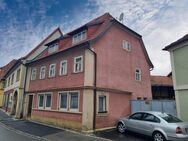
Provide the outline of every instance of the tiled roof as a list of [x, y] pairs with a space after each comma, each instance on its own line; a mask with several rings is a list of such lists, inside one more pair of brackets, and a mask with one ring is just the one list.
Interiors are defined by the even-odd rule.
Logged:
[[[48, 53], [47, 49], [40, 54], [34, 61], [50, 56], [55, 54], [66, 50], [83, 44], [85, 43], [89, 43], [94, 42], [102, 36], [111, 26], [114, 22], [121, 26], [138, 37], [141, 42], [143, 49], [144, 53], [149, 64], [152, 69], [153, 67], [153, 65], [148, 55], [142, 40], [142, 36], [137, 33], [129, 28], [122, 24], [114, 18], [108, 13], [106, 13], [101, 16], [92, 20], [91, 21], [76, 29], [64, 35], [57, 40], [57, 39], [49, 43], [47, 44], [49, 45], [53, 42], [53, 43], [58, 42], [59, 44], [59, 51], [53, 54], [48, 54]], [[87, 39], [78, 43], [73, 45], [72, 42], [72, 35], [73, 35], [78, 32], [83, 30], [86, 29], [88, 30], [87, 35]]]
[[13, 60], [9, 62], [9, 63], [4, 66], [0, 68], [0, 80], [3, 79], [3, 78], [10, 69], [16, 64], [17, 60], [13, 59]]
[[172, 77], [164, 76], [150, 76], [151, 84], [153, 86], [173, 86]]
[[40, 48], [40, 47], [44, 42], [45, 44], [45, 41], [49, 39], [55, 32], [59, 31], [61, 34], [62, 36], [63, 34], [60, 29], [59, 27], [57, 28], [43, 40], [32, 50], [23, 58], [27, 58], [28, 57], [33, 53], [39, 48]]
[[183, 42], [188, 41], [188, 34], [186, 34], [186, 35], [174, 42], [164, 48], [163, 50], [168, 50], [177, 45]]

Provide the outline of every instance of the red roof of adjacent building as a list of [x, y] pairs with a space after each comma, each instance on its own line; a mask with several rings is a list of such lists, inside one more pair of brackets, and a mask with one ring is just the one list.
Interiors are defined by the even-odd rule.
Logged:
[[150, 76], [151, 81], [151, 85], [154, 86], [173, 86], [173, 84], [172, 77], [164, 76]]
[[3, 79], [3, 78], [6, 74], [14, 65], [17, 61], [18, 60], [13, 59], [13, 60], [9, 62], [9, 63], [4, 66], [0, 68], [0, 80]]
[[[48, 54], [48, 53], [47, 49], [37, 57], [34, 61], [45, 58], [45, 57], [53, 55], [59, 52], [61, 52], [74, 47], [79, 46], [85, 43], [92, 43], [96, 41], [98, 39], [110, 28], [113, 23], [115, 23], [119, 25], [125, 29], [129, 32], [135, 35], [140, 41], [142, 45], [144, 53], [149, 64], [152, 69], [153, 67], [153, 65], [148, 55], [143, 42], [142, 40], [142, 36], [137, 33], [124, 25], [118, 21], [108, 13], [105, 13], [105, 14], [97, 18], [72, 31], [64, 35], [57, 40], [51, 42], [51, 43], [46, 44], [49, 45], [52, 43], [57, 42], [59, 43], [59, 51], [53, 54]], [[72, 44], [72, 36], [80, 31], [84, 31], [82, 30], [87, 29], [87, 39], [76, 44]]]

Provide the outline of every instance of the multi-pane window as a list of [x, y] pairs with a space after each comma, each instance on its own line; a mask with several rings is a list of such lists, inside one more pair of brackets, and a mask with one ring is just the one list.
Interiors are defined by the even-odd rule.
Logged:
[[98, 112], [101, 113], [106, 113], [107, 111], [107, 101], [106, 103], [107, 99], [105, 95], [100, 95], [98, 98], [98, 104], [99, 102], [98, 108]]
[[44, 79], [45, 77], [45, 73], [46, 67], [44, 66], [43, 65], [40, 69], [40, 79]]
[[49, 93], [45, 94], [39, 94], [38, 97], [38, 108], [41, 109], [51, 109], [51, 101], [52, 97], [51, 94], [47, 94]]
[[59, 93], [60, 100], [59, 101], [59, 108], [60, 110], [73, 111], [73, 112], [78, 111], [79, 99], [79, 92], [75, 91], [70, 91], [72, 92], [63, 92]]
[[44, 96], [45, 95], [42, 94], [38, 95], [38, 108], [44, 108]]
[[61, 61], [60, 66], [60, 75], [66, 75], [67, 73], [67, 60], [63, 60], [65, 61]]
[[49, 68], [49, 77], [55, 77], [56, 68], [56, 64], [51, 64]]
[[87, 34], [86, 30], [83, 31], [73, 36], [73, 44], [75, 44], [81, 42], [81, 41], [86, 39], [87, 38]]
[[122, 45], [124, 50], [125, 48], [127, 51], [131, 51], [131, 46], [130, 42], [129, 42], [125, 40], [124, 39]]
[[50, 109], [51, 107], [51, 94], [45, 94], [45, 109]]
[[48, 48], [48, 52], [49, 54], [57, 51], [59, 47], [58, 44], [52, 44], [54, 45], [50, 45]]
[[11, 77], [11, 86], [14, 82], [14, 72]]
[[36, 78], [36, 73], [37, 73], [35, 68], [34, 67], [31, 71], [31, 80], [35, 80]]
[[80, 57], [75, 57], [74, 60], [74, 73], [82, 72], [83, 70], [83, 56], [78, 56]]
[[16, 82], [18, 82], [20, 78], [20, 69], [18, 69], [16, 73]]
[[59, 106], [60, 110], [67, 110], [68, 106], [67, 103], [68, 105], [68, 93], [67, 92], [64, 92], [59, 94], [60, 95], [60, 99], [59, 103], [60, 105]]
[[76, 92], [71, 92], [69, 93], [70, 97], [70, 110], [74, 110], [73, 111], [78, 109], [78, 93]]
[[140, 69], [136, 69], [135, 72], [135, 80], [140, 81], [141, 81], [141, 70]]

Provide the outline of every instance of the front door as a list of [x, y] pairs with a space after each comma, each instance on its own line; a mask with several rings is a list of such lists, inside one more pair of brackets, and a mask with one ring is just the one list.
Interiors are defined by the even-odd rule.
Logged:
[[28, 108], [28, 117], [30, 117], [31, 116], [32, 108], [33, 96], [34, 95], [29, 95], [29, 99]]

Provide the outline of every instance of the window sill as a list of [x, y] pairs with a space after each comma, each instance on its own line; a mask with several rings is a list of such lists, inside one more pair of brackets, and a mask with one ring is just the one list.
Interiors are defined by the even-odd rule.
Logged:
[[32, 110], [44, 111], [53, 112], [65, 113], [70, 114], [82, 114], [82, 112], [75, 111], [71, 111], [59, 110], [43, 109], [37, 108], [32, 108]]
[[72, 72], [72, 74], [84, 73], [83, 72], [85, 71], [81, 71], [77, 72]]
[[97, 115], [98, 116], [108, 116], [110, 114], [106, 111], [102, 112], [98, 112]]

